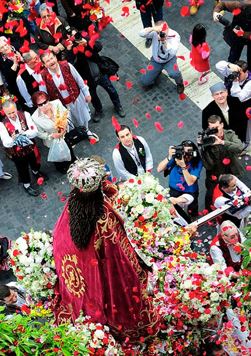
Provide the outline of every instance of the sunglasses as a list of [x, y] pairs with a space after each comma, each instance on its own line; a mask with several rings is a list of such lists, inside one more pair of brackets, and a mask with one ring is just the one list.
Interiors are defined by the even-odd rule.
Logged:
[[37, 103], [37, 105], [38, 107], [42, 107], [48, 103], [50, 101], [47, 100], [41, 103]]

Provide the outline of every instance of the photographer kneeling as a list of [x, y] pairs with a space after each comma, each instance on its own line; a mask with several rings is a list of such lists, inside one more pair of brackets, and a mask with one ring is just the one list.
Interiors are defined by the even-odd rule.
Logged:
[[164, 171], [165, 176], [169, 175], [169, 186], [171, 199], [172, 203], [180, 205], [181, 207], [188, 206], [188, 211], [191, 216], [198, 216], [198, 196], [199, 194], [198, 181], [203, 166], [197, 146], [191, 141], [185, 140], [178, 146], [170, 146], [169, 149], [168, 156], [164, 160], [160, 162], [157, 168], [158, 173]]
[[201, 156], [206, 172], [206, 179], [205, 183], [207, 191], [206, 190], [205, 205], [206, 209], [211, 210], [212, 208], [212, 197], [214, 189], [217, 184], [218, 177], [222, 174], [233, 174], [240, 177], [245, 171], [240, 162], [238, 157], [243, 149], [243, 144], [233, 130], [224, 130], [224, 125], [220, 116], [213, 115], [208, 118], [208, 129], [198, 134], [198, 143], [201, 149]]

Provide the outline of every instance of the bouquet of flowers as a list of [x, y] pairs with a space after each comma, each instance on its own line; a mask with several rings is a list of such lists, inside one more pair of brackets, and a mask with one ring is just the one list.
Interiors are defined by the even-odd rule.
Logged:
[[[207, 330], [217, 329], [217, 323], [220, 316], [230, 305], [230, 298], [239, 292], [234, 285], [224, 272], [222, 272], [217, 264], [210, 265], [204, 261], [194, 261], [188, 257], [181, 257], [169, 256], [157, 264], [157, 268], [155, 268], [156, 279], [158, 279], [154, 293], [155, 297], [153, 301], [159, 312], [163, 316], [165, 328], [165, 351], [185, 355], [187, 350], [198, 350], [200, 345], [203, 341]], [[212, 329], [212, 322], [216, 324]]]
[[161, 259], [168, 254], [180, 254], [183, 249], [190, 249], [190, 242], [189, 235], [181, 230], [174, 224], [169, 210], [171, 205], [168, 201], [168, 189], [164, 189], [159, 183], [158, 179], [154, 178], [151, 174], [147, 173], [134, 179], [129, 179], [125, 184], [120, 187], [117, 203], [118, 207], [125, 219], [125, 228], [132, 244], [144, 255], [150, 258], [157, 259]]
[[55, 122], [55, 128], [56, 128], [58, 132], [65, 132], [67, 127], [68, 121], [68, 110], [65, 110], [61, 115], [59, 108], [57, 108]]
[[52, 238], [51, 234], [45, 232], [32, 230], [28, 233], [23, 233], [13, 244], [12, 248], [9, 250], [10, 260], [13, 270], [20, 284], [27, 290], [27, 294], [34, 298], [34, 299], [45, 298], [53, 295], [53, 290], [57, 277], [55, 269], [55, 265], [53, 257]]

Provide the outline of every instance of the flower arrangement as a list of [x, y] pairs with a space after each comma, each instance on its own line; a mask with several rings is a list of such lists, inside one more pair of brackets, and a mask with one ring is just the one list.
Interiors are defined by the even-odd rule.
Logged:
[[68, 122], [68, 110], [65, 110], [61, 115], [59, 108], [57, 108], [56, 112], [55, 123], [55, 127], [59, 133], [61, 132], [65, 132]]
[[[218, 264], [210, 265], [204, 261], [202, 257], [197, 256], [198, 260], [193, 260], [189, 257], [185, 256], [181, 257], [169, 256], [162, 261], [157, 263], [157, 268], [155, 268], [155, 272], [157, 283], [154, 292], [154, 297], [153, 301], [164, 321], [163, 329], [165, 333], [165, 344], [164, 349], [166, 353], [182, 354], [185, 355], [188, 350], [198, 350], [209, 329], [217, 330], [217, 322], [221, 315], [230, 305], [230, 299], [238, 290], [225, 273], [220, 270]], [[214, 320], [216, 325], [209, 326]]]
[[159, 183], [158, 179], [154, 178], [150, 173], [147, 173], [134, 179], [130, 179], [120, 187], [117, 203], [117, 207], [121, 211], [125, 218], [125, 228], [132, 244], [144, 255], [149, 258], [157, 259], [161, 259], [168, 254], [180, 254], [182, 250], [190, 249], [190, 242], [189, 235], [180, 229], [174, 224], [169, 210], [171, 205], [167, 199], [169, 195], [168, 190], [163, 188]]
[[10, 260], [13, 270], [20, 284], [27, 290], [27, 294], [36, 300], [40, 298], [46, 298], [53, 295], [53, 288], [57, 278], [55, 269], [55, 265], [53, 257], [52, 237], [50, 233], [32, 230], [28, 233], [23, 233], [13, 244], [12, 248], [9, 250]]
[[5, 315], [1, 313], [4, 307], [0, 307], [0, 332], [1, 336], [0, 343], [0, 355], [12, 354], [19, 355], [69, 355], [77, 356], [88, 355], [121, 355], [123, 354], [120, 346], [111, 335], [107, 326], [90, 322], [88, 318], [80, 317], [75, 323], [75, 325], [67, 324], [56, 326], [49, 321], [36, 319], [32, 316], [32, 311], [25, 315], [15, 314], [9, 319], [5, 320]]

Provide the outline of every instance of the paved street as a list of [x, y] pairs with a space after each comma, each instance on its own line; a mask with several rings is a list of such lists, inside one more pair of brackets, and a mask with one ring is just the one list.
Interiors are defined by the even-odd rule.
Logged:
[[[115, 59], [120, 65], [120, 81], [115, 83], [121, 97], [121, 101], [127, 114], [125, 119], [118, 122], [132, 126], [135, 134], [142, 135], [148, 142], [152, 151], [154, 160], [154, 175], [159, 176], [162, 183], [166, 184], [164, 177], [156, 173], [156, 167], [159, 161], [165, 157], [169, 145], [178, 143], [185, 139], [196, 140], [197, 133], [201, 128], [201, 111], [196, 104], [188, 98], [181, 102], [177, 95], [175, 86], [163, 74], [156, 87], [148, 91], [144, 91], [139, 85], [140, 71], [147, 63], [147, 59], [125, 38], [110, 24], [102, 34], [102, 41], [104, 45], [103, 53]], [[3, 149], [0, 149], [0, 157], [4, 163], [5, 170], [13, 174], [13, 179], [9, 181], [0, 180], [0, 234], [16, 239], [22, 231], [27, 231], [32, 227], [37, 230], [44, 229], [52, 229], [65, 203], [64, 193], [68, 193], [70, 189], [65, 177], [55, 171], [54, 165], [46, 162], [47, 151], [40, 143], [42, 154], [42, 170], [48, 174], [50, 180], [41, 187], [42, 196], [37, 198], [31, 197], [24, 192], [23, 187], [17, 183], [16, 171], [12, 162], [6, 159]], [[206, 3], [196, 16], [183, 18], [179, 15], [179, 8], [174, 1], [172, 8], [165, 9], [165, 18], [171, 27], [180, 33], [183, 45], [189, 48], [189, 34], [196, 23], [201, 22], [206, 25], [208, 33], [208, 42], [213, 48], [211, 56], [211, 64], [213, 72], [215, 64], [218, 60], [228, 58], [228, 48], [222, 40], [222, 25], [212, 23], [211, 7], [214, 1], [205, 1]], [[75, 151], [79, 157], [88, 156], [92, 154], [98, 154], [104, 157], [109, 165], [113, 168], [111, 156], [113, 148], [116, 143], [116, 138], [111, 122], [113, 111], [112, 104], [106, 92], [101, 87], [98, 91], [103, 102], [105, 117], [99, 124], [91, 123], [91, 129], [100, 136], [100, 142], [93, 146], [86, 141], [79, 144], [75, 147]], [[201, 209], [205, 191], [203, 175], [200, 180], [201, 200]], [[154, 126], [154, 121], [159, 121], [165, 130], [161, 133], [157, 132]], [[139, 127], [135, 129], [132, 122], [133, 117], [139, 121]], [[127, 89], [125, 82], [129, 81], [133, 83], [132, 89]], [[184, 121], [184, 128], [176, 127], [179, 121]], [[250, 175], [245, 177], [245, 182], [251, 185]], [[158, 113], [155, 109], [157, 105], [161, 106], [163, 111]], [[242, 164], [251, 164], [251, 159], [246, 158]], [[151, 120], [144, 117], [147, 112], [151, 114]]]

